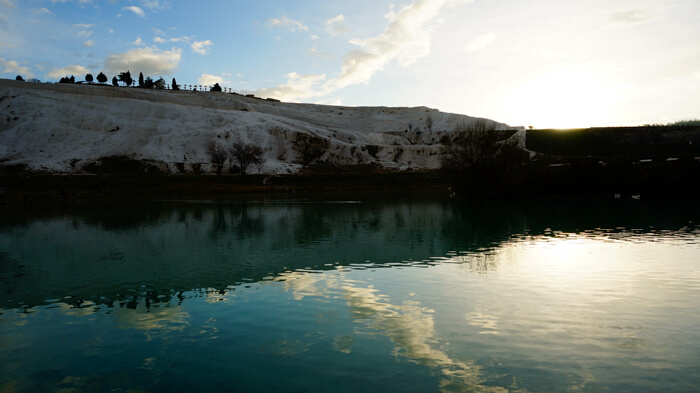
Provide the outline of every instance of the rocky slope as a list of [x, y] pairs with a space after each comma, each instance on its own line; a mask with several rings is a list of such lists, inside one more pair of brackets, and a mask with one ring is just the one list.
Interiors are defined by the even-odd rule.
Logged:
[[[29, 170], [59, 173], [81, 173], [87, 168], [101, 165], [105, 158], [116, 157], [143, 162], [164, 172], [179, 173], [212, 171], [205, 146], [213, 140], [227, 147], [238, 141], [260, 145], [264, 151], [264, 164], [251, 171], [272, 174], [294, 173], [310, 165], [324, 165], [333, 166], [370, 165], [390, 170], [433, 169], [440, 165], [441, 149], [440, 140], [459, 123], [470, 123], [479, 119], [463, 115], [445, 113], [429, 108], [348, 107], [274, 102], [228, 93], [154, 90], [92, 85], [42, 84], [0, 80], [0, 165], [26, 166]], [[432, 129], [428, 129], [426, 121], [429, 115], [433, 121]], [[515, 134], [513, 138], [524, 138], [524, 130]], [[509, 128], [504, 124], [496, 123], [498, 128]]]

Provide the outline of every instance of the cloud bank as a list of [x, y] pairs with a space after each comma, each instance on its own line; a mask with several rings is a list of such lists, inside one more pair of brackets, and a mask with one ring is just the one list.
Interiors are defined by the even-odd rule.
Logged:
[[2, 69], [2, 72], [8, 74], [16, 74], [23, 75], [27, 77], [32, 77], [33, 75], [30, 69], [26, 66], [22, 66], [16, 61], [12, 60], [8, 61], [0, 57], [0, 69]]
[[47, 75], [50, 78], [55, 78], [57, 79], [63, 77], [72, 75], [77, 77], [78, 80], [82, 76], [84, 76], [90, 72], [87, 68], [79, 65], [69, 65], [69, 66], [57, 69], [55, 68], [50, 71]]
[[147, 48], [137, 48], [123, 53], [111, 54], [105, 61], [105, 72], [112, 74], [117, 74], [128, 70], [134, 72], [142, 72], [149, 75], [171, 75], [178, 67], [181, 57], [182, 50], [178, 48], [173, 48], [170, 50], [162, 50], [152, 47]]

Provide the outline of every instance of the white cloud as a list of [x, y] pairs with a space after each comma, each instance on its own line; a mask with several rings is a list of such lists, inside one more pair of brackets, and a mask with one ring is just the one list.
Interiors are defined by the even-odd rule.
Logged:
[[78, 28], [85, 29], [89, 29], [95, 26], [94, 24], [74, 24], [73, 27]]
[[45, 8], [36, 9], [32, 11], [36, 14], [53, 14], [51, 11], [44, 7]]
[[301, 75], [295, 72], [286, 75], [288, 79], [286, 84], [271, 88], [266, 88], [255, 91], [254, 94], [264, 98], [274, 98], [289, 102], [294, 102], [324, 95], [327, 93], [319, 90], [318, 85], [325, 80], [326, 74], [305, 75]]
[[464, 46], [463, 50], [467, 52], [474, 52], [482, 49], [494, 41], [495, 37], [494, 33], [488, 33], [475, 38], [471, 41], [465, 46]]
[[[208, 51], [213, 44], [212, 40], [197, 41], [193, 41], [192, 37], [185, 36], [179, 37], [175, 37], [169, 38], [161, 36], [155, 36], [153, 39], [154, 42], [159, 44], [168, 43], [173, 43], [180, 42], [187, 43], [191, 48], [193, 52], [204, 55], [208, 53]], [[158, 32], [162, 33], [161, 31]]]
[[209, 47], [213, 45], [213, 42], [210, 40], [207, 40], [203, 41], [196, 41], [191, 44], [191, 50], [199, 54], [205, 55], [209, 49]]
[[123, 10], [127, 10], [132, 12], [138, 16], [142, 18], [145, 18], [145, 14], [142, 8], [135, 6], [130, 6], [122, 8]]
[[130, 70], [142, 72], [145, 74], [156, 75], [171, 75], [177, 68], [181, 58], [181, 49], [173, 47], [170, 51], [162, 50], [154, 47], [133, 49], [124, 53], [112, 54], [105, 61], [105, 72], [112, 74], [116, 74]]
[[94, 41], [92, 40], [88, 40], [82, 45], [85, 47], [94, 47], [95, 45]]
[[160, 0], [141, 0], [141, 3], [143, 7], [148, 9], [151, 10], [161, 10], [170, 8], [170, 4], [166, 1], [161, 2]]
[[154, 42], [159, 43], [169, 43], [184, 42], [189, 44], [191, 42], [191, 38], [187, 36], [169, 38], [160, 36], [155, 36], [153, 39]]
[[[264, 97], [272, 97], [287, 101], [295, 101], [318, 97], [323, 97], [345, 87], [356, 84], [367, 83], [375, 73], [382, 70], [393, 61], [404, 67], [409, 66], [430, 53], [432, 29], [441, 21], [437, 18], [445, 6], [470, 3], [474, 0], [416, 0], [411, 4], [404, 7], [397, 13], [391, 12], [385, 16], [389, 21], [388, 25], [380, 35], [365, 39], [354, 39], [349, 42], [360, 47], [344, 55], [341, 73], [337, 78], [326, 80], [326, 75], [301, 75], [295, 72], [287, 74], [287, 83], [276, 87], [257, 90], [255, 94]], [[342, 26], [345, 18], [340, 15], [327, 21], [328, 32], [341, 32], [337, 28]], [[270, 25], [279, 26], [294, 26], [290, 21], [270, 20]], [[308, 52], [315, 55], [320, 55], [315, 46]]]
[[225, 76], [225, 74], [221, 76], [217, 76], [204, 73], [203, 73], [199, 79], [198, 78], [198, 83], [201, 85], [214, 85], [215, 83], [224, 84], [229, 84], [232, 82], [224, 80], [223, 76]]
[[153, 33], [160, 36], [164, 36], [166, 34], [161, 30], [156, 28], [152, 28]]
[[374, 73], [383, 69], [390, 62], [397, 61], [400, 66], [408, 66], [430, 53], [430, 41], [433, 22], [443, 7], [450, 3], [450, 0], [416, 0], [413, 4], [403, 7], [396, 15], [392, 12], [387, 15], [390, 24], [380, 35], [366, 39], [354, 39], [349, 42], [362, 48], [351, 51], [344, 56], [341, 75], [337, 78], [328, 82], [326, 88], [332, 90], [339, 89], [350, 85], [368, 82]]
[[85, 30], [78, 32], [78, 36], [82, 36], [87, 37], [91, 36], [93, 33], [93, 31]]
[[330, 53], [324, 52], [319, 52], [317, 46], [315, 45], [310, 49], [309, 49], [307, 53], [313, 56], [315, 56], [323, 58], [331, 58], [334, 56]]
[[141, 46], [145, 45], [141, 37], [137, 37], [137, 38], [132, 44], [136, 46]]
[[613, 24], [628, 25], [643, 23], [650, 21], [658, 17], [658, 13], [653, 11], [645, 10], [631, 10], [629, 11], [623, 11], [614, 13], [608, 16], [609, 21]]
[[8, 74], [16, 74], [23, 75], [27, 77], [32, 77], [33, 75], [30, 69], [25, 66], [21, 66], [18, 62], [13, 60], [9, 61], [5, 60], [6, 59], [0, 57], [0, 69], [2, 69], [2, 72]]
[[326, 23], [326, 29], [330, 34], [335, 36], [346, 33], [349, 30], [345, 24], [345, 20], [344, 15], [341, 14], [329, 20]]
[[58, 69], [54, 68], [46, 75], [50, 78], [60, 78], [65, 76], [69, 76], [71, 75], [80, 77], [85, 75], [90, 72], [87, 68], [79, 65], [72, 65]]
[[0, 5], [2, 5], [11, 8], [17, 9], [17, 6], [10, 0], [0, 0]]
[[272, 26], [286, 28], [293, 32], [298, 30], [309, 31], [308, 27], [304, 25], [301, 21], [297, 21], [290, 19], [285, 16], [280, 17], [282, 18], [273, 18], [268, 20], [268, 24]]

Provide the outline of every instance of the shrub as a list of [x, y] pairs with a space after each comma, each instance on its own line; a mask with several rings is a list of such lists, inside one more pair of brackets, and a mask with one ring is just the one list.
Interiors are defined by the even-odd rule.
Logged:
[[211, 162], [214, 166], [217, 175], [220, 175], [223, 169], [224, 164], [228, 158], [228, 152], [225, 148], [215, 141], [211, 140], [206, 146], [206, 150]]
[[233, 144], [233, 145], [228, 152], [231, 163], [231, 167], [233, 167], [233, 162], [237, 163], [241, 174], [245, 176], [247, 168], [251, 165], [260, 165], [263, 161], [263, 149], [258, 146], [244, 143], [239, 141]]
[[495, 144], [497, 137], [495, 130], [495, 123], [482, 120], [478, 120], [470, 124], [460, 123], [453, 130], [452, 135], [445, 140], [443, 138], [443, 160], [442, 164], [443, 168], [460, 170], [489, 164], [495, 161], [498, 155], [499, 147]]

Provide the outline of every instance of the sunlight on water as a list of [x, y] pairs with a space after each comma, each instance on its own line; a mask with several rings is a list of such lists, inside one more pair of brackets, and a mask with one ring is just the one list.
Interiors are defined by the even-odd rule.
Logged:
[[482, 205], [431, 198], [369, 199], [350, 204], [307, 201], [157, 203], [32, 214], [17, 212], [0, 226], [0, 360], [0, 391], [342, 391], [489, 392], [694, 391], [700, 383], [700, 250], [694, 210], [676, 202], [677, 209], [655, 210], [646, 205], [597, 204], [523, 205], [488, 203]]

